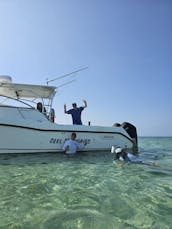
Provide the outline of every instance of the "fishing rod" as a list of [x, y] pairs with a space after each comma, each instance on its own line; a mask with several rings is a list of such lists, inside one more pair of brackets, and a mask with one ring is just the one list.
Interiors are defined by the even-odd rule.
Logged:
[[70, 73], [68, 73], [64, 75], [60, 76], [50, 80], [47, 80], [47, 85], [51, 82], [61, 79], [74, 74], [84, 70], [88, 69], [88, 67], [84, 67], [84, 68], [79, 69]]

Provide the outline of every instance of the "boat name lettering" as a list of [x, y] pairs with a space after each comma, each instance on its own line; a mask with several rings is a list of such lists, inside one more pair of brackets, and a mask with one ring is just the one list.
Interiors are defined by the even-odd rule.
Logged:
[[[68, 140], [69, 140], [69, 138], [63, 139], [58, 138], [54, 138], [52, 137], [49, 142], [49, 143], [54, 144], [62, 144], [63, 142], [63, 145], [65, 141]], [[77, 139], [76, 141], [80, 143], [89, 144], [91, 141], [91, 139]]]
[[77, 139], [77, 140], [79, 143], [90, 144], [91, 140], [92, 139]]
[[50, 143], [56, 144], [59, 143], [63, 143], [63, 140], [58, 138], [51, 138], [49, 142]]

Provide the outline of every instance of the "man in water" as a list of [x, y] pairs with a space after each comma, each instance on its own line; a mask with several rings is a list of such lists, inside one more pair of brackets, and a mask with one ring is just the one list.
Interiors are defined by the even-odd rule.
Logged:
[[73, 108], [67, 111], [66, 104], [64, 104], [64, 113], [69, 114], [73, 115], [72, 116], [73, 124], [80, 125], [82, 125], [81, 116], [81, 114], [84, 109], [85, 108], [87, 107], [87, 103], [86, 100], [83, 100], [84, 104], [85, 105], [78, 108], [76, 103], [73, 103], [72, 106]]
[[76, 140], [76, 133], [73, 132], [71, 135], [71, 138], [68, 140], [66, 140], [62, 149], [64, 150], [66, 154], [75, 154], [77, 150], [83, 150], [85, 146], [86, 145], [82, 143], [78, 143]]
[[114, 159], [118, 159], [117, 160], [124, 163], [127, 162], [139, 164], [141, 164], [153, 166], [159, 166], [159, 164], [158, 163], [150, 162], [144, 162], [141, 160], [136, 156], [128, 152], [127, 152], [125, 148], [117, 147], [116, 148], [113, 146], [112, 145], [111, 152], [112, 153], [116, 152], [114, 153], [116, 153], [116, 158]]
[[119, 161], [127, 162], [138, 163], [142, 163], [142, 161], [137, 157], [132, 154], [127, 152], [125, 148], [118, 147], [115, 149], [116, 157]]

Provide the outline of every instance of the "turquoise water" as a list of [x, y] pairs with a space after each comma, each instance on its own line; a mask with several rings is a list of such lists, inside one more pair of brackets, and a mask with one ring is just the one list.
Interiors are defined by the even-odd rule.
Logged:
[[117, 165], [113, 163], [113, 155], [109, 152], [81, 153], [72, 157], [61, 154], [13, 155], [0, 155], [0, 229], [105, 229], [149, 229], [168, 229], [172, 228], [172, 138], [139, 138], [140, 156], [145, 162], [152, 161], [159, 163], [159, 166], [151, 166], [135, 164]]

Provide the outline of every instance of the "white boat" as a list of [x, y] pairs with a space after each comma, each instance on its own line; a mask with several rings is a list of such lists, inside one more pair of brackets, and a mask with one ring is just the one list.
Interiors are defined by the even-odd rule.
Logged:
[[[1, 154], [10, 153], [25, 153], [62, 152], [62, 148], [65, 140], [70, 138], [72, 132], [77, 133], [77, 141], [87, 143], [84, 151], [106, 151], [111, 149], [112, 145], [116, 145], [122, 147], [126, 147], [129, 149], [137, 150], [137, 134], [136, 129], [132, 124], [125, 122], [122, 124], [116, 124], [109, 127], [86, 125], [66, 125], [58, 124], [52, 121], [52, 110], [53, 100], [57, 91], [58, 87], [43, 85], [17, 84], [13, 83], [10, 76], [0, 76], [0, 151]], [[46, 110], [46, 114], [37, 110], [36, 105], [38, 101], [41, 101]]]

